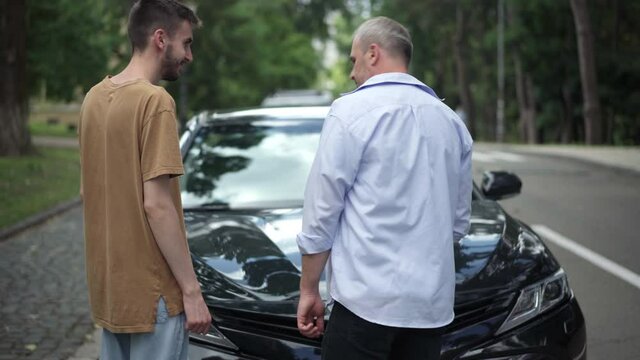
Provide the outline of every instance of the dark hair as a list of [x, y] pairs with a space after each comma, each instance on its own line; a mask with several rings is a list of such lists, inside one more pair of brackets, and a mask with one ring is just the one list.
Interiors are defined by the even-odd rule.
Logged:
[[175, 0], [138, 0], [132, 7], [129, 14], [128, 27], [128, 35], [134, 52], [137, 50], [142, 51], [146, 48], [149, 36], [158, 28], [163, 28], [171, 37], [182, 21], [189, 21], [192, 25], [197, 26], [200, 21], [191, 9]]

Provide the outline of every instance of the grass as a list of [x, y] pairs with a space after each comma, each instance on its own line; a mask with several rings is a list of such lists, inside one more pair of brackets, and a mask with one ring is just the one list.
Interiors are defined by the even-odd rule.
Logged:
[[63, 123], [50, 124], [46, 122], [38, 121], [30, 121], [29, 124], [29, 129], [32, 136], [45, 136], [68, 137], [76, 137], [77, 135], [75, 127], [70, 127], [69, 124]]
[[0, 208], [0, 228], [4, 228], [61, 202], [66, 201], [78, 196], [80, 180], [80, 172], [79, 155], [77, 149], [46, 148], [38, 148], [38, 154], [20, 157], [0, 157], [0, 197], [2, 204]]

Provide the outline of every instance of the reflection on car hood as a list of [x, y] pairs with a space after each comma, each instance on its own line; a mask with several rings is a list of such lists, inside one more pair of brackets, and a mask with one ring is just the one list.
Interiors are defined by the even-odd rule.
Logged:
[[[251, 310], [268, 311], [274, 314], [290, 312], [298, 294], [301, 261], [296, 242], [296, 235], [301, 229], [302, 209], [278, 209], [274, 210], [215, 212], [191, 211], [185, 213], [189, 242], [197, 273], [208, 302]], [[456, 264], [456, 306], [506, 293], [549, 274], [558, 267], [557, 263], [536, 236], [522, 236], [522, 231], [531, 231], [518, 221], [508, 216], [495, 201], [474, 201], [472, 206], [471, 225], [469, 234], [454, 245]]]

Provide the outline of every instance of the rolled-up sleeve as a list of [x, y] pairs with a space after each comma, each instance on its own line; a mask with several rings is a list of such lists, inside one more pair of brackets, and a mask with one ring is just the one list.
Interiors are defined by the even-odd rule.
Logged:
[[454, 241], [458, 241], [468, 233], [470, 223], [470, 219], [472, 195], [472, 146], [470, 144], [465, 146], [465, 148], [462, 153], [460, 167], [460, 174], [458, 186], [458, 202], [456, 205], [453, 234]]
[[302, 231], [297, 235], [297, 243], [301, 254], [313, 254], [331, 250], [334, 239], [345, 204], [345, 199], [355, 179], [362, 154], [362, 142], [351, 134], [339, 118], [329, 114], [324, 123], [319, 146], [306, 185], [304, 202]]

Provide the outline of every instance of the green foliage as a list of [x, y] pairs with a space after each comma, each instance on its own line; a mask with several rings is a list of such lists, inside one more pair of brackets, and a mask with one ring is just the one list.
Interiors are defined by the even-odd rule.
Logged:
[[28, 73], [28, 86], [31, 94], [38, 94], [45, 90], [49, 98], [67, 101], [73, 99], [79, 87], [82, 93], [104, 76], [110, 52], [111, 35], [105, 31], [107, 27], [108, 13], [105, 1], [101, 0], [84, 1], [66, 0], [48, 0], [46, 1], [29, 1], [27, 9], [28, 27], [27, 31]]
[[323, 75], [327, 77], [328, 82], [332, 84], [333, 96], [337, 98], [341, 94], [355, 89], [355, 84], [349, 77], [352, 67], [349, 56], [351, 50], [352, 40], [352, 35], [359, 23], [363, 21], [362, 17], [357, 15], [351, 16], [347, 14], [337, 14], [333, 21], [335, 33], [332, 38], [338, 52], [338, 57], [332, 67], [326, 69]]
[[592, 17], [593, 27], [599, 30], [595, 33], [596, 43], [599, 89], [605, 123], [612, 131], [608, 132], [608, 142], [618, 145], [640, 145], [640, 117], [638, 110], [640, 106], [640, 72], [640, 25], [637, 20], [637, 15], [640, 11], [640, 2], [634, 1], [609, 0], [597, 2], [592, 10], [592, 14], [599, 14]]
[[37, 155], [17, 157], [0, 157], [0, 198], [4, 199], [0, 210], [0, 229], [8, 226], [63, 201], [71, 199], [79, 194], [79, 186], [80, 172], [78, 151], [74, 149], [64, 149], [40, 148]]
[[70, 124], [59, 123], [57, 124], [49, 124], [46, 122], [29, 122], [29, 130], [32, 136], [46, 136], [63, 137], [67, 137], [72, 138], [77, 136], [77, 132], [74, 126], [70, 126]]
[[[241, 0], [188, 0], [193, 5], [204, 26], [195, 32], [194, 54], [195, 60], [181, 81], [166, 85], [176, 99], [186, 94], [189, 112], [193, 113], [201, 110], [256, 105], [269, 93], [282, 88], [306, 88], [315, 83], [321, 60], [311, 44], [313, 38], [326, 38], [328, 33], [324, 18], [329, 12], [344, 7], [342, 0], [279, 0], [267, 1]], [[126, 19], [131, 0], [91, 0], [79, 2], [72, 0], [29, 1], [28, 16], [29, 89], [32, 95], [46, 93], [47, 98], [67, 101], [85, 92], [106, 74], [119, 72], [128, 62], [130, 50], [125, 31]], [[184, 93], [181, 86], [188, 90]]]
[[295, 8], [294, 14], [295, 26], [297, 30], [307, 34], [311, 34], [316, 37], [324, 39], [329, 37], [327, 26], [325, 20], [329, 13], [336, 11], [348, 14], [344, 0], [306, 0], [304, 1], [298, 1], [290, 2]]
[[[366, 18], [373, 15], [386, 15], [406, 24], [415, 40], [411, 73], [431, 86], [453, 109], [461, 104], [455, 52], [456, 36], [460, 34], [457, 9], [464, 15], [465, 22], [462, 51], [467, 71], [467, 81], [476, 110], [476, 133], [479, 140], [492, 140], [495, 126], [497, 87], [496, 51], [497, 41], [497, 1], [455, 0], [276, 0], [266, 1], [244, 0], [190, 0], [204, 26], [195, 32], [194, 61], [180, 81], [166, 85], [182, 111], [191, 114], [203, 110], [257, 105], [268, 94], [278, 89], [314, 87], [320, 80], [331, 83], [335, 94], [353, 89], [348, 58], [352, 32]], [[514, 61], [518, 55], [524, 72], [531, 78], [535, 96], [536, 124], [540, 140], [548, 142], [583, 142], [582, 92], [574, 21], [569, 1], [545, 0], [508, 0], [505, 34], [506, 126], [508, 139], [519, 139], [520, 132]], [[124, 26], [131, 0], [50, 0], [28, 2], [28, 55], [29, 89], [32, 96], [46, 91], [48, 98], [66, 100], [74, 98], [76, 92], [83, 93], [106, 74], [118, 72], [128, 61], [130, 54]], [[640, 54], [640, 24], [633, 15], [640, 13], [640, 1], [592, 0], [589, 4], [595, 44], [599, 92], [607, 141], [616, 144], [640, 144], [640, 120], [637, 110], [640, 106], [640, 62], [636, 61]], [[338, 62], [330, 69], [322, 69], [322, 56], [312, 45], [312, 40], [328, 40], [335, 41], [339, 54]], [[327, 27], [326, 18], [333, 19], [332, 31]]]
[[[519, 139], [518, 121], [519, 111], [515, 87], [514, 55], [519, 54], [523, 69], [532, 79], [536, 101], [536, 122], [540, 140], [547, 142], [569, 141], [574, 142], [583, 141], [584, 133], [582, 119], [582, 92], [574, 21], [569, 2], [552, 0], [507, 0], [508, 19], [505, 30], [506, 122], [508, 139]], [[410, 29], [414, 42], [414, 57], [411, 72], [430, 85], [454, 108], [459, 102], [453, 44], [456, 28], [456, 5], [465, 13], [466, 25], [468, 80], [478, 112], [479, 139], [491, 140], [495, 123], [497, 88], [496, 52], [497, 42], [497, 1], [379, 0], [380, 6], [376, 14], [389, 16], [401, 22]], [[640, 1], [600, 0], [589, 2], [592, 27], [594, 31], [601, 105], [608, 141], [615, 144], [640, 144], [640, 119], [636, 110], [640, 105], [640, 62], [636, 61], [640, 53], [640, 25], [633, 15], [640, 12]], [[561, 137], [563, 132], [568, 132], [568, 138]]]
[[[322, 7], [324, 13], [340, 2], [311, 0], [307, 5], [294, 0], [255, 1], [251, 0], [223, 1], [202, 1], [197, 3], [197, 12], [204, 25], [194, 35], [195, 41], [193, 47], [194, 61], [190, 66], [185, 78], [180, 80], [185, 82], [188, 89], [188, 106], [191, 112], [205, 110], [258, 105], [263, 98], [278, 89], [309, 88], [315, 83], [320, 63], [319, 55], [312, 46], [312, 38], [325, 36], [326, 32], [323, 15], [313, 21], [301, 21], [308, 16], [311, 7]], [[169, 90], [177, 97], [181, 83], [169, 84]]]

